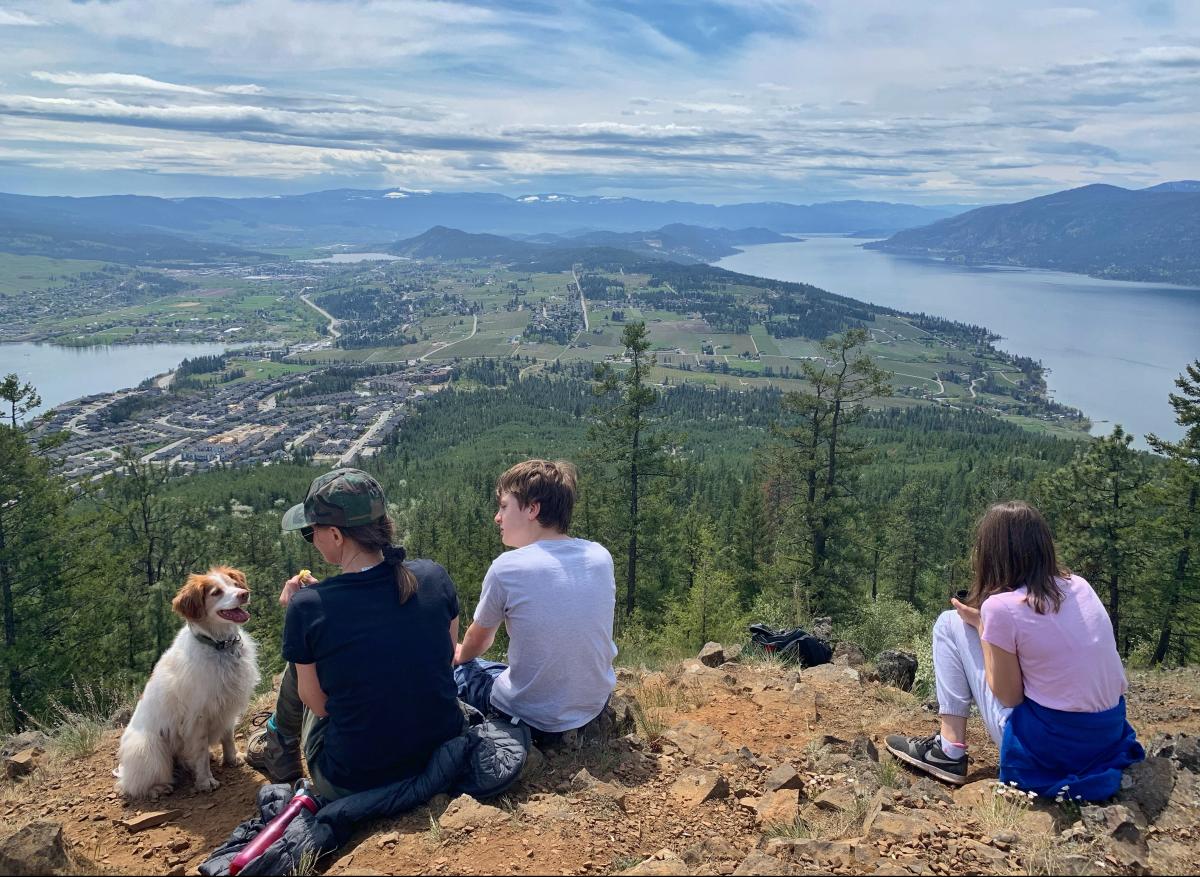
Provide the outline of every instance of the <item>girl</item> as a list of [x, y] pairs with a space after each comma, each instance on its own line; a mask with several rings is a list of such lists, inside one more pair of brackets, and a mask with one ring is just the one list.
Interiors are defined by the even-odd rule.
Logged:
[[940, 734], [923, 738], [889, 735], [885, 745], [900, 759], [940, 779], [956, 784], [964, 784], [967, 772], [966, 721], [971, 703], [976, 704], [990, 736], [1000, 748], [1000, 780], [1036, 794], [1098, 800], [1116, 794], [1124, 768], [1145, 757], [1126, 718], [1124, 695], [1127, 685], [1107, 612], [1088, 582], [1059, 566], [1049, 528], [1038, 510], [1021, 501], [992, 505], [979, 524], [973, 552], [974, 582], [965, 600], [952, 599], [954, 610], [941, 613], [933, 632], [934, 669], [941, 723]]
[[416, 775], [423, 770], [432, 752], [464, 729], [451, 667], [458, 630], [459, 607], [454, 586], [443, 567], [426, 560], [405, 561], [404, 549], [392, 545], [393, 527], [379, 483], [357, 469], [339, 469], [315, 479], [304, 501], [284, 514], [283, 530], [297, 530], [343, 573], [323, 581], [297, 575], [286, 582], [279, 600], [287, 606], [282, 651], [288, 662], [273, 715], [248, 743], [247, 761], [275, 782], [289, 782], [301, 776], [299, 753], [302, 746], [315, 790], [328, 800]]

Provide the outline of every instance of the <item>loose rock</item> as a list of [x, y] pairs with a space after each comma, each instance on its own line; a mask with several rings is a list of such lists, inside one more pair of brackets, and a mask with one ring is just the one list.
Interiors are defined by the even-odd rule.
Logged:
[[885, 650], [878, 655], [875, 660], [875, 670], [878, 675], [880, 682], [907, 691], [911, 691], [915, 680], [918, 663], [915, 655], [897, 650]]
[[28, 875], [55, 875], [75, 873], [64, 841], [62, 824], [50, 821], [38, 821], [23, 827], [5, 839], [0, 845], [0, 873], [17, 877]]

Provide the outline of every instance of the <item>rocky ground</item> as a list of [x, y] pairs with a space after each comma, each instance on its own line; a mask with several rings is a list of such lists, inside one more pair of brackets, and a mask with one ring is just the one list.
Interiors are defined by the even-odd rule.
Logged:
[[[504, 798], [485, 803], [443, 797], [399, 819], [364, 826], [352, 843], [312, 867], [313, 874], [886, 874], [1191, 873], [1200, 864], [1200, 675], [1193, 671], [1132, 675], [1130, 720], [1155, 757], [1127, 772], [1128, 788], [1106, 806], [1077, 806], [996, 793], [996, 751], [973, 720], [970, 783], [957, 791], [911, 773], [889, 757], [881, 742], [887, 733], [926, 734], [935, 730], [935, 716], [910, 694], [879, 682], [851, 656], [802, 673], [776, 662], [725, 662], [715, 653], [661, 672], [620, 670], [619, 691], [637, 730], [602, 746], [534, 753], [523, 778]], [[118, 729], [106, 732], [96, 752], [70, 761], [54, 751], [28, 755], [30, 737], [7, 742], [4, 756], [17, 755], [0, 787], [0, 813], [8, 839], [0, 842], [0, 873], [115, 873], [188, 874], [251, 812], [260, 777], [247, 767], [215, 768], [222, 787], [209, 795], [182, 791], [153, 804], [125, 804], [111, 789]]]

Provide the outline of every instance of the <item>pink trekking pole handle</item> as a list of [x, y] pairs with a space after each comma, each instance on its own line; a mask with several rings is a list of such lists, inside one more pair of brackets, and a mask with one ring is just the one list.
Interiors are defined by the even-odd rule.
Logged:
[[286, 807], [273, 819], [264, 828], [232, 861], [229, 867], [230, 876], [234, 877], [251, 862], [263, 854], [283, 833], [288, 825], [304, 807], [314, 814], [320, 809], [317, 802], [308, 792], [306, 788], [298, 790]]

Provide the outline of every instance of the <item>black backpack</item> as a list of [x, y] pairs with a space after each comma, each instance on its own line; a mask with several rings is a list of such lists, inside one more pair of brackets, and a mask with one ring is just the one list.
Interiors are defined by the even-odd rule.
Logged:
[[763, 624], [758, 623], [749, 625], [751, 641], [765, 652], [777, 654], [804, 667], [810, 667], [831, 662], [832, 648], [828, 643], [799, 628], [778, 631]]

